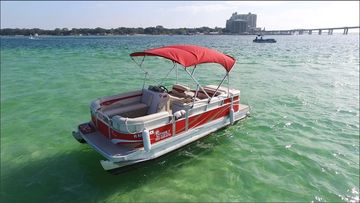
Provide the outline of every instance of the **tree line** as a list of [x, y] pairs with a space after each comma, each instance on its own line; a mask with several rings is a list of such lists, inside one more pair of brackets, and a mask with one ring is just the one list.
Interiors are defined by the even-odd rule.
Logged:
[[169, 28], [165, 28], [162, 26], [155, 26], [157, 27], [152, 27], [140, 28], [142, 27], [135, 28], [131, 28], [123, 27], [107, 29], [101, 28], [100, 27], [94, 28], [74, 28], [70, 29], [66, 28], [57, 28], [53, 30], [48, 30], [36, 28], [29, 29], [9, 28], [0, 29], [0, 35], [10, 35], [8, 36], [21, 35], [27, 36], [32, 35], [54, 35], [59, 36], [82, 35], [129, 35], [138, 34], [161, 35], [184, 35], [207, 34], [226, 34], [226, 29], [217, 27], [213, 28], [206, 27], [194, 28], [175, 28], [173, 29]]

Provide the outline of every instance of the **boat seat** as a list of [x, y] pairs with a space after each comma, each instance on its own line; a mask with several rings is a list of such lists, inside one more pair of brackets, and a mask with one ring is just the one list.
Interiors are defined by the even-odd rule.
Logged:
[[174, 97], [181, 98], [186, 98], [193, 97], [194, 95], [194, 94], [189, 87], [188, 87], [184, 85], [178, 84], [174, 84], [172, 88], [171, 92], [169, 92], [170, 95]]
[[[215, 95], [214, 97], [219, 96], [221, 94], [227, 93], [226, 92], [226, 90], [222, 88], [219, 88], [217, 92], [216, 92], [216, 90], [217, 88], [216, 86], [210, 85], [208, 86], [206, 86], [203, 88], [210, 97], [212, 97], [215, 94]], [[207, 99], [208, 98], [206, 94], [201, 90], [199, 90], [197, 96], [197, 98], [202, 99], [200, 100], [205, 99]], [[215, 91], [216, 93], [216, 94], [215, 93]]]
[[[204, 87], [204, 89], [207, 93], [214, 94], [216, 90], [218, 87], [214, 85], [208, 85]], [[217, 93], [216, 97], [217, 96], [222, 93], [227, 93], [227, 89], [223, 87], [220, 87], [217, 92]]]
[[123, 117], [128, 117], [132, 118], [146, 115], [147, 112], [149, 108], [149, 106], [143, 103], [134, 103], [136, 104], [132, 104], [123, 106], [116, 108], [104, 110], [103, 113], [110, 117], [110, 118], [116, 115], [119, 115]]
[[172, 88], [172, 90], [177, 90], [175, 91], [181, 92], [190, 91], [190, 88], [184, 85], [180, 84], [174, 84]]
[[208, 97], [204, 92], [200, 91], [199, 91], [197, 95], [197, 98], [201, 100], [204, 99], [208, 99]]

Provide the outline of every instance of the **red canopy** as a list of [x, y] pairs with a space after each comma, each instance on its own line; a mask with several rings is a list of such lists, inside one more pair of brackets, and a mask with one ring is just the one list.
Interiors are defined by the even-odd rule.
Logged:
[[191, 45], [173, 45], [169, 46], [165, 46], [159, 48], [149, 49], [142, 52], [135, 52], [129, 55], [133, 57], [136, 56], [156, 56], [163, 57], [178, 63], [186, 67], [194, 66], [195, 65], [205, 63], [217, 63], [221, 65], [225, 68], [227, 72], [230, 72], [235, 63], [235, 59], [232, 57], [211, 49], [199, 46]]

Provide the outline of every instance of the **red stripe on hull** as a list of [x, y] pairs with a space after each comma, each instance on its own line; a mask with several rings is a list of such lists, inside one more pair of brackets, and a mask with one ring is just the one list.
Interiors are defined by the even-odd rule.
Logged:
[[[231, 99], [226, 99], [223, 106], [217, 108], [203, 113], [198, 115], [190, 116], [189, 119], [189, 124], [188, 128], [190, 129], [195, 128], [212, 121], [229, 115], [231, 103]], [[127, 134], [121, 133], [111, 129], [111, 134], [110, 139], [119, 139], [126, 140], [134, 142], [120, 142], [116, 144], [131, 146], [136, 148], [143, 147], [142, 138], [142, 133], [131, 134]], [[149, 130], [150, 134], [150, 138], [151, 144], [155, 143], [168, 138], [172, 136], [173, 129], [172, 128], [172, 123], [170, 123], [158, 128]], [[109, 138], [109, 127], [101, 120], [97, 119], [97, 127], [99, 132], [104, 136]], [[186, 119], [182, 118], [176, 122], [176, 135], [186, 131], [185, 126], [186, 128]], [[239, 100], [235, 101], [240, 97], [236, 96], [238, 97], [234, 97], [234, 103], [233, 108], [236, 113], [239, 109]], [[96, 119], [92, 114], [92, 120], [95, 125]]]
[[[234, 103], [238, 102], [239, 104], [239, 96], [237, 96], [233, 97], [233, 99]], [[224, 100], [224, 104], [232, 103], [231, 102], [231, 98], [228, 98]]]
[[190, 129], [193, 128], [200, 126], [211, 121], [225, 116], [229, 114], [230, 106], [231, 105], [226, 105], [219, 108], [211, 110], [202, 114], [196, 116], [190, 117], [189, 122], [189, 127]]

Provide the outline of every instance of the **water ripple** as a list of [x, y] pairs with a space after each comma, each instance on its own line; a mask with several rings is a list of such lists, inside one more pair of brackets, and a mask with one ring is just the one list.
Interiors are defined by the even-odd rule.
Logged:
[[[359, 35], [305, 36], [276, 36], [277, 44], [260, 44], [252, 43], [253, 36], [129, 36], [107, 37], [45, 37], [40, 40], [30, 40], [21, 37], [1, 38], [1, 202], [51, 202], [55, 201], [104, 202], [160, 202], [270, 202], [359, 202]], [[89, 102], [96, 98], [142, 87], [143, 74], [129, 58], [129, 53], [158, 46], [184, 43], [196, 44], [210, 47], [234, 56], [238, 60], [230, 78], [231, 85], [241, 89], [241, 101], [251, 106], [251, 116], [246, 119], [146, 165], [117, 176], [110, 175], [103, 171], [98, 162], [103, 157], [85, 145], [79, 145], [70, 135], [78, 123], [89, 120]], [[219, 83], [224, 70], [208, 63], [199, 67], [195, 74], [202, 83]], [[171, 63], [158, 58], [146, 60], [147, 68], [160, 77]], [[190, 80], [181, 71], [179, 78], [190, 84]]]

